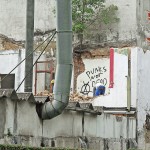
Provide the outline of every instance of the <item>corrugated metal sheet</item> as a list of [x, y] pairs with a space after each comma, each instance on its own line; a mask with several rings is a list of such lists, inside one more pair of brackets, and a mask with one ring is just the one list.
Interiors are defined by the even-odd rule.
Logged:
[[[92, 105], [92, 103], [87, 103], [80, 102], [82, 103], [76, 102], [69, 102], [68, 106], [65, 109], [65, 110], [72, 111], [82, 112], [89, 113], [97, 115], [101, 115], [102, 111], [104, 113], [110, 114], [131, 115], [134, 117], [133, 115], [135, 114], [136, 109], [134, 108], [131, 109], [132, 111], [128, 113], [126, 110], [126, 108], [110, 108], [95, 106]], [[12, 100], [23, 101], [27, 101], [31, 103], [40, 104], [42, 104], [49, 101], [52, 101], [52, 97], [46, 96], [35, 96], [31, 93], [16, 93], [15, 90], [9, 89], [11, 90], [5, 89], [0, 89], [0, 98], [4, 97], [9, 98]]]

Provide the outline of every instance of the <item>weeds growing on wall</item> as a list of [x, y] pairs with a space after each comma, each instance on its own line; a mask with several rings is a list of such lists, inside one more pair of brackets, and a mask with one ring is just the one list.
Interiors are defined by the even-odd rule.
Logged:
[[[100, 30], [104, 30], [103, 27], [111, 29], [110, 28], [111, 25], [112, 27], [112, 24], [119, 22], [120, 18], [117, 17], [118, 7], [112, 4], [113, 5], [106, 6], [105, 4], [105, 0], [72, 0], [72, 14], [73, 28], [73, 32], [78, 38], [81, 46], [84, 39], [84, 38], [86, 39], [90, 36], [96, 36], [95, 34], [94, 32], [97, 32], [96, 33], [102, 31]], [[56, 10], [54, 7], [53, 12], [55, 14], [56, 14]], [[101, 37], [101, 35], [103, 34], [99, 33]], [[94, 31], [93, 33], [93, 29]]]
[[13, 145], [0, 145], [0, 150], [75, 150], [75, 149], [61, 148], [44, 148], [30, 147], [25, 146]]

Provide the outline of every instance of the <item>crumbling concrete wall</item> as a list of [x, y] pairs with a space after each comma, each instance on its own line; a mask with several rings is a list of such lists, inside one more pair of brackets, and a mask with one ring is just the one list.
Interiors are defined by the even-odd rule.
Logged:
[[[97, 81], [106, 86], [106, 91], [105, 96], [102, 96], [94, 98], [92, 102], [94, 106], [116, 107], [127, 107], [127, 87], [128, 65], [128, 57], [130, 57], [130, 51], [132, 51], [131, 64], [133, 64], [131, 68], [132, 72], [131, 74], [132, 78], [132, 87], [131, 85], [132, 90], [133, 98], [131, 101], [131, 107], [136, 107], [136, 100], [135, 95], [136, 83], [135, 76], [136, 78], [136, 73], [137, 72], [133, 71], [136, 67], [136, 63], [134, 63], [136, 60], [136, 49], [135, 51], [130, 48], [126, 47], [128, 48], [117, 49], [119, 48], [114, 48], [114, 67], [113, 71], [114, 79], [113, 88], [109, 88], [110, 82], [110, 51], [109, 49], [94, 49], [86, 51], [84, 51], [77, 55], [75, 50], [76, 57], [74, 57], [74, 82], [76, 89], [77, 92], [81, 95], [85, 95], [92, 96], [93, 94], [93, 86], [95, 86], [95, 81]], [[99, 73], [102, 73], [99, 77]]]
[[[135, 0], [105, 0], [105, 4], [107, 8], [108, 7], [111, 5], [117, 6], [118, 10], [116, 12], [116, 17], [120, 20], [117, 22], [113, 21], [107, 24], [103, 24], [100, 18], [100, 16], [97, 20], [99, 19], [101, 21], [97, 21], [97, 23], [96, 24], [93, 20], [92, 24], [90, 24], [91, 28], [90, 31], [87, 31], [87, 37], [85, 34], [85, 41], [91, 43], [89, 44], [97, 43], [102, 47], [104, 48], [109, 47], [114, 47], [118, 48], [127, 47], [136, 46], [137, 32], [137, 24], [136, 9], [137, 1]], [[114, 16], [112, 14], [110, 21]]]
[[[0, 5], [4, 7], [1, 7], [0, 8], [0, 21], [1, 19], [0, 26], [0, 34], [2, 34], [9, 37], [9, 38], [13, 38], [18, 41], [24, 41], [25, 39], [25, 34], [26, 28], [25, 30], [26, 22], [26, 1], [22, 0], [11, 0], [5, 1], [7, 0], [1, 0], [0, 3]], [[36, 31], [40, 31], [44, 32], [55, 28], [55, 19], [53, 11], [55, 4], [55, 0], [38, 0], [36, 1], [35, 2], [35, 33]]]
[[[108, 31], [108, 41], [112, 41], [117, 42], [118, 40], [118, 46], [116, 45], [118, 48], [122, 46], [120, 45], [124, 46], [121, 44], [123, 41], [124, 45], [126, 42], [126, 47], [132, 46], [136, 43], [133, 42], [136, 41], [136, 30], [137, 26], [136, 13], [136, 7], [137, 1], [135, 0], [106, 0], [106, 6], [108, 6], [112, 4], [117, 6], [118, 8], [117, 16], [120, 20], [119, 22], [114, 25], [113, 24], [113, 28], [110, 27], [110, 29], [112, 30]], [[120, 44], [119, 42], [120, 40]]]
[[138, 143], [139, 149], [143, 149], [145, 148], [146, 150], [150, 149], [150, 133], [149, 135], [150, 125], [149, 119], [150, 111], [150, 100], [149, 102], [150, 94], [149, 90], [150, 86], [150, 79], [149, 81], [150, 76], [150, 72], [149, 68], [150, 62], [150, 52], [148, 51], [144, 52], [142, 49], [138, 48], [137, 51], [137, 85], [136, 83], [137, 89], [137, 127]]
[[84, 51], [79, 55], [78, 56], [76, 52], [74, 55], [74, 80], [76, 92], [80, 94], [80, 95], [84, 95], [93, 96], [93, 87], [97, 84], [95, 83], [100, 83], [106, 86], [107, 90], [106, 91], [108, 94], [109, 78], [109, 49], [99, 49], [97, 48], [85, 51]]
[[[102, 29], [95, 31], [96, 34], [100, 33], [99, 37], [100, 37], [105, 40], [99, 41], [98, 42], [99, 44], [104, 47], [110, 45], [108, 46], [118, 47], [131, 46], [135, 45], [136, 37], [136, 30], [137, 26], [136, 21], [136, 0], [125, 0], [119, 1], [121, 0], [106, 0], [106, 6], [108, 6], [112, 4], [117, 6], [118, 8], [117, 16], [120, 20], [118, 23], [114, 24], [113, 23], [108, 25], [104, 30]], [[1, 21], [0, 26], [0, 34], [2, 34], [9, 37], [9, 38], [13, 38], [18, 41], [24, 41], [25, 39], [26, 9], [26, 1], [20, 0], [10, 0], [12, 1], [1, 0], [0, 5], [5, 7], [1, 7], [0, 12], [0, 17]], [[55, 7], [55, 0], [44, 0], [42, 1], [39, 0], [35, 1], [35, 33], [45, 33], [50, 30], [56, 28], [55, 15], [53, 12]], [[92, 34], [92, 38], [91, 41], [94, 39]]]
[[137, 38], [138, 46], [145, 50], [149, 50], [150, 48], [150, 39], [149, 40], [146, 38], [150, 38], [150, 24], [150, 20], [148, 16], [148, 12], [150, 12], [150, 1], [148, 0], [137, 0], [137, 23], [138, 27], [137, 29], [138, 33], [137, 31], [138, 35]]
[[16, 50], [24, 48], [23, 47], [23, 42], [19, 42], [14, 40], [14, 39], [9, 38], [6, 36], [0, 34], [0, 50]]
[[17, 144], [35, 146], [65, 147], [72, 148], [85, 148], [97, 150], [102, 150], [100, 149], [108, 150], [106, 149], [121, 150], [119, 149], [125, 150], [136, 146], [135, 142], [136, 132], [136, 120], [134, 116], [121, 116], [110, 114], [101, 113], [103, 115], [96, 115], [88, 113], [82, 112], [70, 111], [66, 109], [62, 114], [57, 117], [50, 120], [40, 120], [36, 112], [36, 103], [41, 103], [42, 98], [44, 101], [48, 98], [33, 97], [32, 93], [20, 93], [16, 94], [13, 90], [0, 90], [0, 107], [5, 109], [2, 111], [0, 111], [0, 118], [4, 118], [3, 123], [0, 123], [0, 128], [4, 130], [0, 130], [0, 144]]

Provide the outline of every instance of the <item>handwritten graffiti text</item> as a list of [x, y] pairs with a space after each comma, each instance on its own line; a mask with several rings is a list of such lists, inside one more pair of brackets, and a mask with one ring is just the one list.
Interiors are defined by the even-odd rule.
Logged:
[[104, 67], [98, 67], [96, 68], [91, 69], [93, 70], [87, 71], [86, 72], [87, 76], [89, 77], [90, 81], [101, 77], [102, 73], [103, 74], [108, 70]]

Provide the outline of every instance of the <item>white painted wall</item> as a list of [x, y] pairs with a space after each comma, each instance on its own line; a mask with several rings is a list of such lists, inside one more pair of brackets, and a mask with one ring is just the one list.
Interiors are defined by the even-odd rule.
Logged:
[[[11, 38], [13, 38], [17, 40], [25, 40], [25, 34], [26, 28], [25, 30], [26, 22], [26, 0], [1, 0], [0, 3], [0, 34], [3, 34]], [[55, 5], [55, 0], [35, 0], [35, 30], [40, 29], [41, 31], [45, 31], [50, 29], [54, 29], [55, 27], [55, 18], [53, 12], [52, 12]]]
[[101, 84], [106, 86], [106, 93], [108, 93], [109, 79], [109, 58], [102, 58], [100, 59], [83, 59], [83, 62], [85, 66], [85, 71], [81, 74], [78, 76], [77, 81], [77, 92], [81, 94], [82, 95], [87, 95], [88, 92], [88, 96], [93, 96], [93, 87], [94, 87], [96, 83], [101, 83]]
[[[11, 50], [7, 51], [0, 51], [0, 74], [8, 74], [23, 58], [24, 60], [25, 54], [24, 50], [19, 50], [13, 51], [15, 50]], [[12, 72], [14, 75], [15, 73], [15, 88], [17, 88], [23, 79], [24, 77], [25, 65], [24, 61], [17, 69]], [[24, 83], [23, 83], [19, 90], [17, 91], [24, 91]], [[4, 79], [7, 80], [7, 79], [8, 78]]]
[[[0, 74], [8, 74], [19, 62], [25, 58], [25, 50], [23, 49], [19, 50], [10, 50], [0, 51]], [[24, 78], [25, 76], [25, 62], [23, 62], [20, 66], [15, 69], [12, 73], [15, 74], [15, 89], [16, 89]], [[45, 74], [38, 74], [38, 82], [37, 91], [38, 93], [44, 91], [45, 85]], [[33, 91], [34, 93], [35, 77], [35, 68], [34, 66], [33, 73]], [[24, 82], [19, 89], [18, 92], [24, 92]], [[39, 55], [39, 53], [34, 53], [34, 63]], [[46, 59], [45, 55], [42, 55], [39, 60], [42, 61], [46, 60]], [[7, 78], [6, 79], [7, 81]]]
[[114, 87], [110, 89], [110, 93], [108, 95], [102, 96], [101, 96], [94, 98], [93, 105], [96, 106], [114, 107], [127, 107], [127, 80], [126, 76], [128, 75], [128, 56], [124, 54], [120, 53], [119, 53], [120, 50], [115, 49], [119, 52], [117, 52], [114, 53]]
[[138, 68], [137, 73], [137, 99], [138, 115], [138, 129], [141, 130], [143, 129], [143, 125], [145, 124], [146, 114], [149, 114], [150, 112], [150, 94], [149, 90], [150, 86], [150, 68], [149, 70], [150, 62], [150, 51], [147, 51], [145, 54], [142, 49], [138, 48], [137, 49], [137, 64]]
[[[109, 64], [110, 59], [109, 58], [91, 59], [83, 59], [83, 62], [85, 66], [85, 71], [77, 77], [77, 92], [81, 94], [79, 95], [84, 95], [84, 94], [80, 92], [85, 90], [85, 85], [83, 85], [88, 83], [88, 85], [86, 85], [86, 90], [91, 92], [87, 95], [92, 97], [93, 93], [93, 88], [92, 83], [100, 79], [102, 79], [106, 78], [107, 80], [106, 91], [105, 96], [101, 96], [94, 98], [93, 103], [94, 106], [116, 107], [127, 107], [127, 86], [128, 66], [128, 50], [131, 50], [131, 107], [136, 107], [137, 93], [137, 86], [136, 86], [138, 81], [137, 76], [137, 71], [138, 67], [137, 62], [137, 48], [125, 48], [119, 49], [115, 48], [114, 59], [114, 86], [113, 88], [109, 88], [109, 80], [110, 68]], [[93, 73], [93, 68], [97, 68], [100, 67], [102, 68], [105, 67], [107, 71], [103, 73], [100, 77], [98, 76], [93, 79], [90, 78], [95, 76], [96, 75], [100, 73]]]
[[138, 53], [137, 48], [131, 48], [131, 105], [132, 107], [136, 107], [137, 105], [137, 93], [138, 91], [137, 86], [138, 78], [137, 80], [138, 72], [138, 62], [137, 64], [138, 58]]
[[[149, 70], [150, 64], [150, 51], [142, 52], [144, 51], [140, 48], [138, 48], [136, 49], [137, 53], [137, 69], [138, 67], [137, 72], [137, 126], [138, 124], [137, 128], [139, 136], [138, 137], [139, 148], [144, 148], [146, 144], [145, 141], [146, 136], [145, 135], [146, 132], [148, 133], [149, 132], [147, 129], [147, 132], [145, 128], [146, 115], [149, 114], [150, 114], [150, 68]], [[147, 134], [148, 138], [150, 136]]]
[[[106, 78], [107, 80], [106, 88], [106, 92], [105, 96], [100, 96], [95, 98], [93, 102], [93, 105], [97, 106], [114, 107], [126, 107], [127, 105], [127, 79], [126, 77], [128, 73], [128, 59], [127, 55], [126, 55], [121, 52], [128, 49], [116, 49], [116, 51], [114, 57], [114, 87], [111, 89], [108, 88], [109, 84], [109, 58], [95, 59], [83, 59], [83, 61], [85, 65], [85, 72], [79, 75], [77, 79], [77, 91], [82, 95], [84, 95], [80, 91], [85, 89], [84, 82], [86, 85], [89, 81], [88, 87], [87, 85], [87, 90], [91, 91], [88, 96], [93, 96], [93, 92], [92, 91], [93, 89], [92, 82], [93, 84], [97, 81], [101, 81], [98, 79], [102, 79]], [[9, 73], [11, 69], [13, 69], [25, 56], [25, 50], [23, 49], [24, 50], [12, 51], [14, 50], [4, 51], [0, 51], [0, 73], [5, 74]], [[136, 108], [137, 93], [137, 89], [136, 84], [138, 80], [137, 77], [137, 52], [136, 48], [131, 50], [131, 94], [131, 106]], [[15, 88], [19, 87], [18, 86], [21, 82], [24, 77], [25, 68], [24, 63], [16, 69], [16, 70], [12, 72], [15, 73]], [[37, 93], [44, 91], [45, 85], [45, 74], [41, 73], [39, 75], [38, 73], [38, 78]], [[35, 69], [34, 67], [33, 76], [33, 91], [34, 93]], [[24, 84], [22, 84], [22, 85], [18, 91], [19, 92], [23, 92], [24, 90]], [[39, 54], [39, 53], [35, 53], [34, 56], [34, 63]], [[46, 60], [46, 58], [44, 54], [40, 59], [41, 61]], [[95, 70], [95, 68], [102, 69], [103, 73], [99, 76], [100, 70]]]
[[119, 40], [127, 40], [136, 39], [137, 22], [136, 13], [136, 5], [137, 1], [135, 0], [106, 0], [106, 6], [108, 6], [113, 4], [117, 6], [118, 8], [118, 10], [117, 17], [120, 18], [120, 19], [119, 23], [116, 24], [110, 33], [108, 33], [108, 40], [111, 40], [115, 38], [113, 37], [117, 37], [117, 33], [118, 31]]
[[[24, 0], [1, 0], [0, 3], [0, 21], [1, 19], [0, 26], [0, 34], [3, 34], [9, 37], [14, 38], [17, 40], [25, 40], [25, 34], [26, 14], [26, 1]], [[108, 39], [108, 40], [112, 40], [113, 39], [117, 36], [117, 31], [119, 34], [119, 40], [130, 40], [136, 38], [137, 21], [136, 20], [136, 0], [106, 0], [106, 5], [108, 6], [112, 4], [118, 6], [118, 16], [120, 19], [119, 23], [117, 23], [114, 27], [112, 31], [107, 31]], [[39, 29], [43, 31], [44, 31], [55, 28], [56, 26], [55, 20], [54, 13], [52, 12], [55, 6], [55, 0], [36, 0], [35, 3], [35, 30]]]

